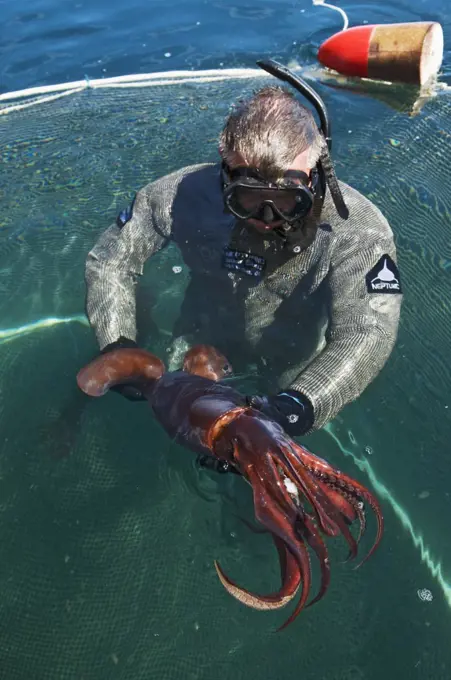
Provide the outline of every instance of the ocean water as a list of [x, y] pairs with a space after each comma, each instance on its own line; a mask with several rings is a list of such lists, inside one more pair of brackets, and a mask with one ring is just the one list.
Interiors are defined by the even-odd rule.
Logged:
[[[107, 3], [103, 0], [82, 1], [21, 0], [17, 2], [4, 0], [0, 3], [2, 22], [0, 41], [0, 91], [11, 91], [33, 86], [79, 80], [87, 76], [91, 79], [137, 73], [183, 69], [201, 69], [237, 66], [251, 67], [262, 54], [286, 61], [292, 58], [306, 62], [315, 60], [318, 46], [327, 37], [342, 27], [342, 19], [336, 11], [313, 4], [307, 0], [265, 0], [258, 3], [247, 1], [232, 3], [223, 0], [168, 3], [158, 0]], [[350, 24], [425, 20], [441, 22], [446, 36], [451, 19], [449, 4], [446, 0], [416, 0], [409, 2], [400, 0], [392, 3], [366, 2], [348, 2], [340, 6], [349, 14]], [[449, 45], [446, 41], [445, 50], [449, 55]], [[445, 70], [450, 68], [445, 57]]]
[[[233, 579], [256, 592], [268, 592], [278, 585], [277, 557], [269, 537], [248, 530], [254, 511], [249, 488], [239, 479], [198, 470], [190, 453], [173, 444], [153, 421], [145, 404], [131, 404], [112, 394], [86, 405], [75, 389], [75, 374], [97, 351], [84, 314], [84, 262], [89, 248], [141, 185], [182, 165], [215, 159], [217, 134], [231, 103], [267, 80], [255, 76], [209, 81], [163, 78], [154, 87], [91, 89], [21, 109], [0, 110], [0, 540], [0, 680], [280, 679], [327, 680], [450, 680], [451, 550], [448, 524], [451, 511], [450, 412], [451, 300], [450, 187], [451, 127], [449, 91], [451, 10], [446, 0], [341, 4], [351, 23], [435, 20], [444, 26], [445, 50], [439, 90], [419, 103], [417, 91], [344, 81], [329, 77], [315, 60], [319, 44], [343, 25], [338, 12], [306, 2], [137, 2], [0, 2], [0, 92], [116, 76], [184, 70], [254, 68], [256, 59], [267, 56], [299, 67], [328, 105], [334, 132], [333, 154], [339, 176], [373, 199], [389, 219], [395, 234], [405, 297], [398, 343], [386, 367], [358, 401], [348, 406], [329, 427], [305, 439], [304, 444], [369, 487], [382, 503], [386, 526], [382, 544], [368, 563], [354, 572], [342, 541], [331, 541], [332, 582], [327, 596], [282, 633], [273, 632], [289, 613], [248, 610], [226, 594], [216, 576], [212, 561], [217, 558]], [[139, 322], [148, 347], [164, 357], [189, 275], [177, 251], [170, 248], [149, 263], [138, 294]], [[363, 543], [369, 546], [375, 528], [372, 519]]]

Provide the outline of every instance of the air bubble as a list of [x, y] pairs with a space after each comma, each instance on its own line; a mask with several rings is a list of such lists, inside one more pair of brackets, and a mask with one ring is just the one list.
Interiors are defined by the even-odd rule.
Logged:
[[417, 594], [420, 600], [424, 602], [429, 602], [433, 600], [433, 596], [430, 590], [425, 588], [417, 590]]

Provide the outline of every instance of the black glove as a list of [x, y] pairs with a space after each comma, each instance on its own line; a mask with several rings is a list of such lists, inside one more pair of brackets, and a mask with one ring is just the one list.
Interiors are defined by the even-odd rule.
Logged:
[[[111, 391], [115, 391], [131, 401], [145, 401], [145, 397], [142, 395], [141, 391], [132, 385], [124, 384], [120, 384], [111, 388]], [[136, 342], [122, 336], [117, 340], [101, 349], [101, 355], [117, 349], [128, 348], [139, 348]]]
[[287, 390], [274, 396], [254, 396], [246, 397], [247, 404], [255, 409], [260, 411], [281, 425], [287, 434], [291, 436], [296, 436], [304, 434], [313, 426], [314, 420], [314, 412], [312, 404], [306, 396], [301, 393], [294, 390]]

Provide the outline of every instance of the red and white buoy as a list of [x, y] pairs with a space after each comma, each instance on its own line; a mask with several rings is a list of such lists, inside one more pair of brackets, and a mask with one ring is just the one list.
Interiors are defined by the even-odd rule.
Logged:
[[422, 85], [438, 72], [442, 63], [444, 43], [442, 26], [436, 22], [412, 22], [406, 23], [358, 26], [335, 33], [319, 47], [318, 58], [323, 65], [344, 75], [409, 84]]

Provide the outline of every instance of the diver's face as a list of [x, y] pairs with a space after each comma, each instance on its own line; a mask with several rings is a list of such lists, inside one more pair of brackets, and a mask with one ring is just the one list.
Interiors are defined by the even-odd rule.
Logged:
[[[272, 231], [282, 226], [285, 222], [281, 219], [275, 220], [269, 223], [253, 218], [249, 218], [244, 222], [260, 233], [264, 234]], [[311, 169], [307, 162], [309, 154], [309, 150], [306, 150], [297, 156], [293, 161], [287, 170], [293, 170], [305, 172], [310, 177]], [[238, 167], [248, 167], [252, 166], [239, 154], [236, 154], [234, 158], [229, 163], [229, 167], [232, 169]], [[262, 193], [262, 202], [265, 198], [264, 191]], [[301, 184], [300, 179], [297, 183]], [[290, 180], [294, 182], [298, 180]]]

